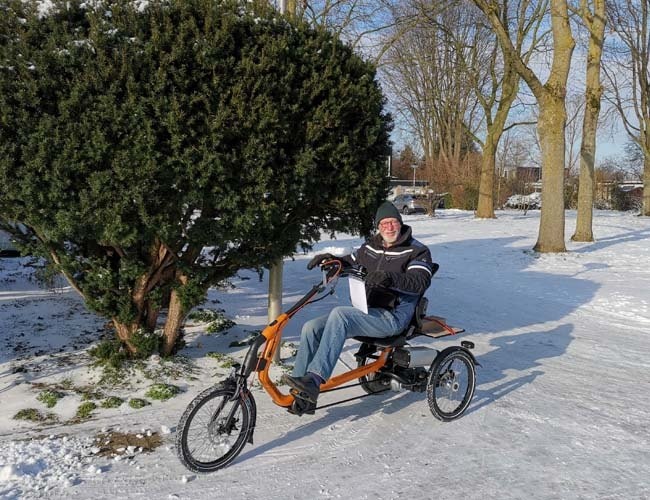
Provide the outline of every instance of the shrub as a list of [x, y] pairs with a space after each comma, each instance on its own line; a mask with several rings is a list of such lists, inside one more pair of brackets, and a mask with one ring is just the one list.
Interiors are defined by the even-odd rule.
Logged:
[[122, 405], [124, 401], [124, 400], [118, 397], [114, 396], [110, 396], [102, 401], [100, 406], [103, 408], [116, 408]]
[[59, 399], [64, 398], [64, 394], [58, 391], [47, 389], [40, 392], [38, 396], [37, 395], [37, 400], [45, 404], [47, 408], [51, 408], [55, 406]]
[[140, 409], [150, 404], [149, 402], [143, 399], [139, 398], [133, 398], [129, 400], [129, 406], [134, 409]]
[[155, 384], [150, 387], [145, 394], [145, 396], [155, 400], [165, 401], [173, 397], [179, 393], [180, 389], [176, 385], [166, 384], [161, 383], [159, 384]]
[[83, 403], [77, 408], [76, 417], [77, 419], [82, 420], [89, 419], [92, 413], [97, 407], [96, 403], [89, 401]]
[[167, 298], [181, 307], [168, 309], [169, 338], [164, 354], [173, 349], [184, 312], [201, 303], [208, 288], [234, 275], [240, 268], [262, 266], [316, 242], [324, 230], [370, 233], [375, 207], [384, 199], [388, 185], [385, 169], [391, 123], [373, 64], [358, 55], [336, 35], [296, 18], [289, 22], [264, 2], [185, 0], [118, 1], [52, 0], [45, 15], [33, 2], [12, 0], [0, 7], [0, 181], [0, 207], [5, 218], [25, 224], [29, 251], [50, 260], [56, 272], [64, 271], [93, 310], [111, 319], [128, 343], [127, 355], [135, 354], [134, 327], [151, 327]]
[[97, 365], [111, 367], [118, 370], [128, 358], [127, 353], [119, 340], [106, 340], [101, 342], [96, 346], [90, 348], [88, 352], [91, 357], [95, 358]]
[[52, 413], [42, 414], [39, 410], [32, 408], [29, 408], [18, 411], [13, 417], [13, 419], [18, 420], [23, 420], [35, 422], [43, 422], [51, 420], [56, 420], [56, 416]]
[[226, 318], [223, 310], [205, 309], [200, 309], [193, 312], [188, 316], [190, 320], [201, 323], [210, 323], [206, 329], [206, 333], [217, 333], [229, 329], [236, 325], [236, 323], [230, 319]]

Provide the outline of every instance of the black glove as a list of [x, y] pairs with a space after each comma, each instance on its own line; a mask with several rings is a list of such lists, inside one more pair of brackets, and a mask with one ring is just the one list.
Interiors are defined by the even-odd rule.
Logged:
[[365, 281], [366, 285], [370, 288], [377, 287], [384, 287], [388, 288], [393, 284], [393, 280], [389, 272], [383, 271], [370, 271], [366, 276]]
[[335, 258], [332, 254], [328, 253], [323, 253], [325, 254], [319, 254], [312, 258], [307, 265], [307, 269], [310, 270], [319, 265], [324, 261], [330, 260]]

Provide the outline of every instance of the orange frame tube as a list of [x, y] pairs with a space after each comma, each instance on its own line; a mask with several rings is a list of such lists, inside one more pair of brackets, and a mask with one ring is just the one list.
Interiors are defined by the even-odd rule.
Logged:
[[[262, 386], [271, 397], [276, 404], [282, 407], [289, 407], [295, 399], [293, 395], [282, 393], [271, 379], [269, 375], [269, 371], [275, 351], [279, 347], [282, 336], [282, 331], [290, 318], [286, 313], [283, 313], [273, 322], [262, 331], [262, 335], [267, 339], [262, 353], [259, 357], [256, 370], [258, 374]], [[383, 349], [378, 359], [372, 363], [353, 369], [329, 379], [321, 386], [321, 392], [325, 392], [346, 383], [376, 372], [385, 365], [388, 357], [393, 348], [389, 347]]]

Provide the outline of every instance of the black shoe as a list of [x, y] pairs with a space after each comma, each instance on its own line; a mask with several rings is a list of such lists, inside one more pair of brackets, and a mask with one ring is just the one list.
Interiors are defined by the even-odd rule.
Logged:
[[288, 408], [288, 412], [295, 415], [300, 416], [306, 414], [313, 415], [315, 412], [316, 404], [301, 398], [295, 397], [292, 405]]
[[320, 392], [320, 387], [309, 374], [302, 377], [294, 377], [286, 375], [284, 378], [285, 383], [292, 387], [291, 392], [295, 397], [303, 399], [314, 404], [316, 404], [318, 396]]

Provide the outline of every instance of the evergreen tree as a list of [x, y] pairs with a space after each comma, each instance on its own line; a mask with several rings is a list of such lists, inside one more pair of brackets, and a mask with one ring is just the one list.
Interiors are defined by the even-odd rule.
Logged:
[[372, 66], [327, 32], [313, 30], [298, 20], [290, 22], [272, 11], [244, 1], [172, 0], [136, 4], [128, 1], [55, 1], [49, 13], [40, 13], [35, 3], [0, 1], [0, 180], [5, 188], [0, 194], [0, 219], [21, 222], [29, 229], [30, 250], [46, 257], [83, 296], [92, 309], [113, 319], [119, 337], [134, 355], [138, 352], [137, 332], [154, 330], [162, 302], [170, 300], [162, 351], [167, 354], [173, 350], [183, 320], [189, 309], [203, 300], [207, 289], [242, 269], [259, 267], [317, 241], [322, 230], [368, 233], [375, 207], [386, 194], [385, 164], [390, 124]]

